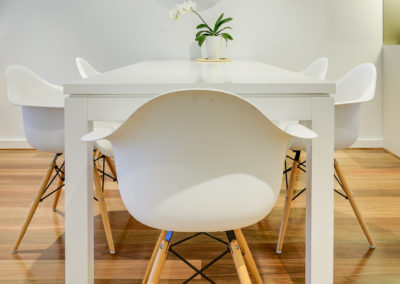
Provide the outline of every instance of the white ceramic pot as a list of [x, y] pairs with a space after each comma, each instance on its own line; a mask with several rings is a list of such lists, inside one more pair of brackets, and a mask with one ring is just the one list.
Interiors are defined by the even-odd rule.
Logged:
[[221, 39], [223, 39], [219, 36], [208, 36], [207, 35], [206, 40], [207, 58], [211, 60], [216, 60], [220, 59], [221, 51]]

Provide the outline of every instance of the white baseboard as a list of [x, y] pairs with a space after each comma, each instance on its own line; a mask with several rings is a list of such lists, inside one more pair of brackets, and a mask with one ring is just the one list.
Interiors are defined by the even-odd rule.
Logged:
[[[25, 139], [0, 139], [0, 149], [32, 149], [32, 148]], [[356, 143], [351, 147], [353, 148], [383, 148], [384, 144], [382, 138], [376, 138], [372, 139], [358, 139]]]
[[0, 149], [32, 149], [32, 148], [25, 139], [21, 138], [23, 139], [0, 139]]
[[358, 139], [357, 142], [350, 148], [382, 148], [384, 147], [384, 143], [382, 138], [375, 138], [371, 139]]

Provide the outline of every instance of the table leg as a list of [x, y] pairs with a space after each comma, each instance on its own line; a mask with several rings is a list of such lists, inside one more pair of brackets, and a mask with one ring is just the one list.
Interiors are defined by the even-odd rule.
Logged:
[[92, 123], [88, 122], [87, 109], [87, 98], [69, 96], [66, 100], [65, 107], [65, 168], [66, 166], [65, 196], [65, 283], [69, 284], [82, 283], [94, 283], [94, 254], [93, 211], [93, 146], [89, 143], [80, 142], [80, 138], [91, 129]]
[[334, 102], [332, 97], [316, 97], [312, 99], [312, 129], [318, 134], [317, 138], [308, 143], [307, 150], [307, 160], [306, 223], [306, 284], [318, 284], [322, 283], [327, 284], [333, 283], [333, 268], [334, 226], [334, 204], [333, 189], [334, 183], [333, 179], [334, 173], [334, 148], [333, 144], [334, 140]]

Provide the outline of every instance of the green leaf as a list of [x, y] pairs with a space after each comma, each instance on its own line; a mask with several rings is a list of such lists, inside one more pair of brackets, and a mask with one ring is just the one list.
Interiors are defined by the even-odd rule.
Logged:
[[197, 41], [201, 40], [204, 35], [206, 37], [212, 35], [209, 33], [204, 33], [206, 34], [201, 34], [197, 36], [196, 36], [195, 40]]
[[199, 46], [201, 47], [204, 42], [206, 39], [207, 35], [203, 35], [199, 36], [197, 39], [196, 37], [196, 41], [197, 41]]
[[228, 40], [233, 40], [232, 36], [230, 34], [226, 33], [222, 33], [221, 36], [225, 39], [226, 43], [227, 44], [228, 44]]
[[195, 28], [198, 29], [207, 28], [209, 27], [205, 24], [200, 24]]
[[222, 33], [221, 35], [224, 39], [229, 40], [233, 40], [232, 36], [230, 34], [226, 33]]
[[205, 34], [201, 34], [197, 36], [196, 36], [195, 40], [197, 41], [201, 39], [202, 39], [203, 36], [209, 36], [210, 34], [211, 33], [207, 33]]
[[223, 19], [224, 14], [223, 12], [217, 20], [214, 26], [214, 32], [217, 31], [216, 27], [219, 22]]
[[232, 31], [232, 28], [230, 27], [226, 27], [222, 29], [218, 31], [217, 31], [215, 35], [218, 35], [223, 31], [227, 29], [231, 29]]
[[214, 33], [224, 24], [228, 22], [234, 20], [231, 18], [227, 18], [217, 23], [216, 24], [214, 29]]
[[211, 33], [207, 30], [202, 30], [198, 32], [195, 37], [197, 38], [198, 36], [204, 33], [205, 34], [211, 35], [209, 34]]

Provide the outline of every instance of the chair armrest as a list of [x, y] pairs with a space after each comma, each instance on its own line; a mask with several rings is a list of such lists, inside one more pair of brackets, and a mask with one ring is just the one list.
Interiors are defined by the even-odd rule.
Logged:
[[281, 129], [286, 132], [288, 134], [294, 137], [302, 139], [313, 139], [318, 137], [318, 135], [313, 131], [303, 125], [296, 123], [295, 123], [287, 125], [284, 129]]
[[104, 139], [108, 137], [115, 132], [116, 129], [115, 128], [107, 127], [97, 127], [97, 128], [81, 137], [81, 141], [86, 142], [93, 142]]
[[365, 100], [361, 99], [357, 99], [355, 100], [340, 102], [335, 102], [335, 104], [333, 105], [338, 106], [343, 105], [354, 104], [366, 102]]

